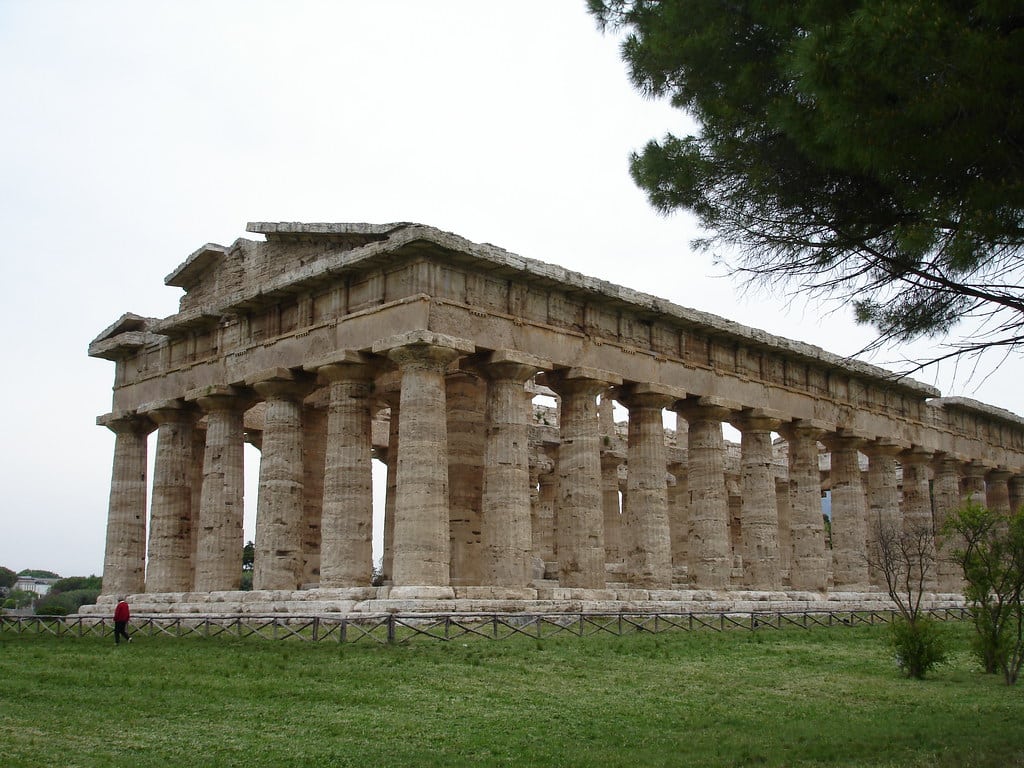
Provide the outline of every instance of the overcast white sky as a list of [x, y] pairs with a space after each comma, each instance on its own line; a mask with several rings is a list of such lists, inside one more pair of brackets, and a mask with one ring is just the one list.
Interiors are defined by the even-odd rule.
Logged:
[[[93, 422], [110, 408], [113, 364], [86, 356], [87, 343], [125, 311], [161, 318], [176, 311], [180, 291], [162, 280], [199, 245], [240, 238], [248, 221], [421, 222], [819, 346], [839, 354], [852, 354], [871, 338], [842, 307], [833, 313], [761, 294], [741, 296], [738, 284], [717, 276], [709, 255], [694, 253], [688, 243], [698, 233], [686, 215], [664, 218], [652, 211], [627, 174], [628, 153], [667, 131], [687, 132], [686, 118], [664, 104], [646, 101], [630, 87], [614, 38], [600, 35], [581, 0], [520, 0], [514, 4], [474, 0], [186, 1], [160, 3], [0, 0], [0, 223], [4, 240], [0, 254], [3, 438], [0, 442], [0, 566], [51, 569], [63, 575], [101, 574], [114, 435]], [[942, 388], [1024, 414], [1023, 364], [1015, 358], [983, 381], [946, 369], [917, 376]]]

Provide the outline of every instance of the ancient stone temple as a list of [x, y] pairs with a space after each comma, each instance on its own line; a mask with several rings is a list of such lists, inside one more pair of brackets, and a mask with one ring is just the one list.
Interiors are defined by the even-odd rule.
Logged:
[[[399, 610], [691, 610], [693, 606], [865, 604], [885, 598], [867, 555], [876, 521], [928, 521], [938, 530], [944, 517], [969, 494], [1002, 508], [1024, 500], [1024, 419], [1000, 409], [955, 397], [881, 369], [422, 225], [254, 223], [247, 230], [264, 239], [200, 247], [165, 279], [183, 292], [178, 313], [160, 320], [126, 313], [92, 342], [88, 354], [115, 362], [112, 409], [96, 420], [116, 435], [100, 611], [114, 595], [130, 594], [138, 612], [300, 613]], [[240, 592], [245, 441], [260, 448], [253, 592]], [[372, 461], [386, 464], [382, 571], [374, 581]], [[941, 567], [932, 585], [935, 600], [956, 599], [956, 571]], [[151, 493], [147, 490], [147, 445], [156, 431]], [[739, 444], [723, 440], [723, 422], [740, 431]], [[830, 502], [830, 531], [823, 517], [823, 496]]]

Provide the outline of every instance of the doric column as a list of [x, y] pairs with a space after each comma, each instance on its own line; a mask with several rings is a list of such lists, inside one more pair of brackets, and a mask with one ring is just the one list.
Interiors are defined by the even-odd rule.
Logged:
[[[556, 561], [555, 522], [555, 514], [557, 491], [557, 446], [547, 446], [542, 459], [538, 455], [538, 499], [534, 517], [533, 540], [535, 556], [545, 563]], [[553, 454], [550, 458], [547, 454]]]
[[866, 535], [868, 556], [869, 578], [872, 585], [885, 587], [885, 577], [880, 565], [879, 536], [884, 532], [887, 536], [902, 530], [902, 514], [900, 508], [900, 496], [895, 457], [906, 447], [891, 441], [876, 440], [865, 444], [862, 450], [868, 457], [868, 521]]
[[690, 497], [688, 547], [688, 577], [691, 585], [700, 588], [720, 589], [729, 585], [732, 566], [732, 556], [729, 535], [729, 509], [725, 482], [724, 441], [721, 424], [729, 418], [734, 411], [717, 398], [700, 397], [678, 403], [674, 408], [688, 422], [688, 485]]
[[[903, 472], [902, 528], [904, 532], [914, 537], [923, 536], [929, 540], [922, 543], [933, 549], [921, 552], [922, 556], [929, 557], [934, 554], [934, 528], [929, 471], [929, 464], [934, 453], [916, 446], [912, 449], [901, 453], [899, 457]], [[935, 568], [933, 566], [924, 578], [924, 586], [926, 590], [935, 590], [937, 583]]]
[[983, 506], [989, 506], [986, 489], [986, 476], [991, 468], [976, 462], [969, 462], [963, 466], [963, 477], [962, 498], [971, 500]]
[[394, 532], [393, 579], [395, 586], [450, 587], [450, 546], [447, 426], [445, 372], [450, 363], [475, 349], [471, 342], [427, 331], [414, 331], [374, 343], [374, 353], [385, 353], [399, 367], [401, 374], [399, 438]]
[[622, 533], [622, 515], [623, 511], [620, 507], [619, 476], [619, 466], [627, 459], [621, 452], [603, 448], [600, 453], [601, 475], [601, 499], [603, 514], [603, 523], [605, 547], [605, 560], [609, 563], [624, 563]]
[[1019, 511], [1024, 503], [1024, 475], [1020, 474], [1015, 474], [1008, 480], [1009, 497], [1010, 509], [1014, 512]]
[[241, 577], [240, 554], [244, 545], [243, 521], [244, 515], [244, 412], [253, 404], [252, 396], [229, 386], [214, 386], [188, 392], [187, 399], [192, 400], [205, 412], [207, 421], [202, 484], [198, 513], [198, 532], [195, 567], [195, 591], [204, 592], [239, 589]]
[[479, 368], [488, 379], [485, 435], [486, 442], [483, 459], [482, 526], [481, 533], [485, 566], [482, 583], [505, 587], [528, 587], [532, 580], [532, 531], [529, 474], [529, 426], [532, 414], [532, 399], [525, 389], [525, 384], [539, 371], [550, 367], [549, 363], [520, 352], [502, 350], [492, 352]]
[[679, 461], [671, 462], [666, 467], [675, 479], [675, 484], [669, 487], [668, 499], [669, 521], [674, 581], [682, 580], [682, 576], [685, 572], [687, 564], [687, 554], [689, 527], [687, 465]]
[[672, 559], [666, 474], [667, 454], [665, 443], [663, 409], [686, 397], [684, 392], [676, 388], [650, 383], [636, 383], [622, 387], [617, 397], [629, 409], [627, 490], [629, 502], [623, 513], [623, 540], [627, 582], [634, 586], [644, 588], [669, 589], [672, 584]]
[[383, 582], [389, 584], [393, 582], [393, 569], [395, 506], [397, 491], [397, 477], [400, 415], [400, 371], [389, 371], [377, 377], [375, 385], [381, 402], [389, 408], [388, 441], [388, 448], [386, 456], [386, 475], [383, 532], [383, 546], [381, 576]]
[[953, 550], [963, 546], [962, 540], [955, 535], [947, 535], [944, 530], [946, 522], [961, 505], [963, 497], [961, 488], [960, 473], [962, 462], [948, 453], [937, 454], [933, 461], [934, 480], [933, 487], [933, 511], [934, 523], [937, 534], [937, 541], [940, 545], [938, 552], [938, 587], [940, 591], [950, 593], [962, 590], [963, 576], [962, 568], [953, 560]]
[[1008, 482], [1013, 473], [1008, 470], [999, 467], [988, 472], [986, 476], [986, 497], [988, 507], [993, 511], [1008, 515], [1011, 508]]
[[548, 385], [560, 395], [560, 428], [561, 440], [556, 471], [558, 476], [556, 504], [557, 527], [556, 532], [560, 585], [564, 587], [601, 588], [605, 587], [605, 554], [601, 497], [600, 438], [596, 396], [610, 385], [621, 383], [621, 379], [609, 372], [583, 368], [572, 368], [547, 375]]
[[286, 369], [275, 369], [258, 375], [248, 382], [265, 402], [265, 419], [259, 477], [253, 586], [258, 590], [294, 590], [301, 586], [304, 575], [302, 544], [304, 505], [304, 482], [302, 400], [312, 387], [312, 382]]
[[321, 528], [323, 505], [326, 455], [327, 449], [327, 411], [323, 402], [305, 403], [302, 408], [303, 484], [303, 517], [301, 527], [301, 548], [303, 565], [301, 585], [319, 584], [321, 580], [321, 559], [322, 537]]
[[798, 420], [780, 426], [779, 430], [788, 443], [792, 554], [790, 570], [790, 584], [793, 589], [823, 591], [827, 585], [827, 559], [821, 498], [821, 483], [817, 440], [825, 433], [821, 426], [812, 422]]
[[792, 513], [789, 484], [788, 479], [774, 477], [776, 503], [778, 514], [779, 570], [783, 585], [788, 585], [792, 558], [792, 523], [791, 519]]
[[347, 350], [333, 360], [315, 366], [316, 373], [329, 384], [321, 524], [320, 586], [324, 588], [369, 586], [372, 576], [373, 497], [372, 492], [372, 450], [373, 378], [377, 367], [365, 355]]
[[858, 449], [865, 443], [864, 437], [846, 434], [825, 435], [824, 442], [831, 452], [833, 579], [836, 589], [842, 591], [854, 591], [866, 589], [869, 583], [866, 546], [867, 508], [859, 461]]
[[780, 428], [781, 419], [760, 409], [749, 409], [731, 418], [732, 425], [741, 432], [741, 534], [743, 566], [743, 584], [757, 589], [774, 590], [781, 588], [778, 532], [779, 520], [772, 463], [773, 458], [771, 432]]
[[450, 582], [452, 586], [479, 585], [483, 583], [484, 547], [481, 540], [482, 522], [482, 492], [484, 476], [484, 456], [487, 424], [485, 418], [487, 403], [487, 385], [485, 380], [470, 372], [460, 371], [446, 377], [446, 390], [450, 535]]
[[106, 427], [116, 434], [109, 499], [102, 587], [105, 595], [140, 594], [145, 590], [147, 437], [155, 426], [148, 418], [128, 413], [112, 413], [97, 418], [97, 424]]
[[191, 591], [192, 555], [192, 528], [193, 524], [192, 497], [193, 455], [192, 443], [195, 414], [182, 400], [163, 401], [148, 408], [146, 413], [158, 426], [151, 508], [151, 519], [146, 590], [151, 593]]

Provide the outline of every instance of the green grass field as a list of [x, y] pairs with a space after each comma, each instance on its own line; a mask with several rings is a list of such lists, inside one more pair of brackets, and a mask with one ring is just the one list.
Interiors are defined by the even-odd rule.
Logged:
[[417, 766], [421, 765], [616, 766], [870, 765], [875, 766], [1024, 766], [1024, 687], [1007, 688], [998, 676], [982, 675], [966, 651], [970, 625], [944, 625], [956, 650], [952, 661], [924, 682], [902, 678], [892, 662], [885, 626], [784, 631], [671, 633], [491, 641], [467, 638], [447, 643], [423, 639], [395, 646], [220, 638], [137, 637], [131, 645], [114, 646], [112, 639], [0, 635], [0, 764], [6, 766]]

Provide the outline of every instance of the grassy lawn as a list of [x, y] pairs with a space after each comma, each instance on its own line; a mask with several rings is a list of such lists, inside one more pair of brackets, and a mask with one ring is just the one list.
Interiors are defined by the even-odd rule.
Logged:
[[892, 661], [885, 626], [782, 631], [673, 633], [490, 641], [466, 638], [448, 643], [425, 640], [390, 647], [255, 639], [139, 637], [130, 645], [115, 646], [111, 639], [0, 636], [0, 764], [7, 766], [396, 766], [441, 765], [634, 766], [847, 765], [896, 766], [1024, 766], [1024, 687], [1006, 688], [999, 677], [982, 675], [966, 651], [969, 625], [945, 625], [956, 651], [952, 661], [923, 682], [901, 678]]

